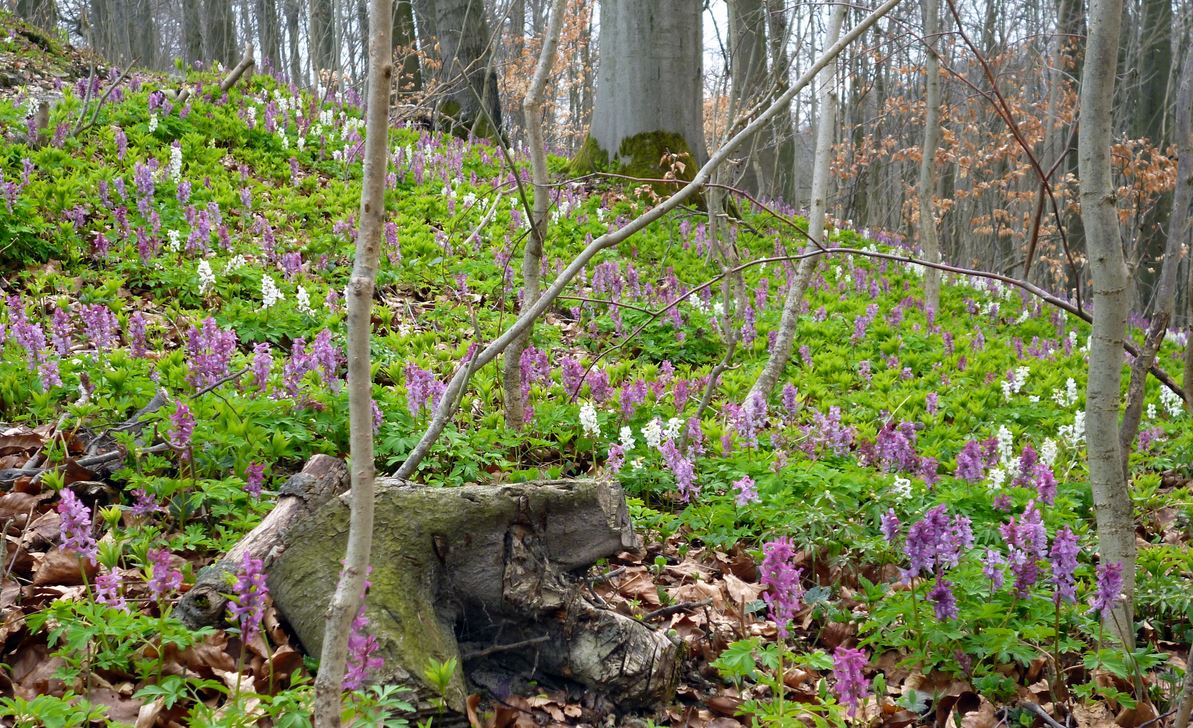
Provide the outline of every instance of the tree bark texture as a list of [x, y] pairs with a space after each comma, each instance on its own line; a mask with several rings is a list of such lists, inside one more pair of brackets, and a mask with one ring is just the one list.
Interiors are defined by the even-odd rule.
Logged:
[[[317, 726], [339, 725], [341, 687], [346, 664], [350, 628], [363, 599], [373, 540], [375, 463], [373, 432], [371, 358], [371, 311], [386, 215], [385, 190], [388, 160], [389, 102], [392, 78], [392, 0], [370, 0], [369, 68], [366, 101], [366, 118], [362, 190], [354, 264], [347, 291], [347, 364], [350, 454], [351, 458], [351, 510], [346, 547], [329, 552], [335, 569], [328, 575], [328, 585], [338, 573], [338, 582], [326, 612], [320, 655], [320, 668], [315, 681], [315, 713]], [[341, 553], [345, 562], [341, 571], [338, 564]]]
[[203, 60], [203, 33], [202, 10], [200, 3], [194, 2], [185, 2], [183, 6], [183, 60], [187, 65]]
[[490, 137], [500, 133], [502, 122], [497, 76], [493, 63], [492, 39], [482, 0], [423, 0], [433, 12], [433, 42], [437, 42], [441, 64], [440, 77], [444, 97], [439, 106], [439, 112], [449, 129], [458, 134], [465, 134], [475, 127], [479, 136]]
[[[925, 108], [924, 131], [918, 184], [919, 220], [918, 228], [921, 248], [925, 259], [931, 262], [940, 262], [940, 248], [933, 201], [936, 188], [935, 156], [940, 143], [941, 129], [940, 113], [941, 101], [940, 74], [940, 59], [935, 47], [939, 41], [940, 23], [939, 18], [940, 0], [923, 0], [923, 22], [926, 47], [925, 70]], [[938, 270], [929, 267], [924, 273], [924, 288], [925, 308], [934, 311], [939, 309], [941, 277]]]
[[[581, 596], [579, 584], [565, 575], [621, 551], [638, 547], [620, 486], [608, 481], [552, 481], [500, 486], [469, 486], [448, 489], [410, 485], [394, 479], [377, 480], [376, 543], [367, 608], [370, 633], [378, 639], [385, 666], [379, 680], [417, 683], [430, 660], [467, 659], [458, 640], [489, 646], [546, 638], [518, 651], [502, 652], [501, 663], [537, 664], [538, 669], [608, 692], [626, 705], [650, 703], [668, 697], [674, 689], [678, 651], [668, 638], [616, 613], [596, 609]], [[283, 550], [270, 567], [268, 581], [276, 604], [309, 653], [318, 653], [324, 636], [322, 615], [337, 573], [350, 515], [343, 497], [328, 502], [286, 538]], [[456, 708], [462, 705], [466, 692], [462, 669], [453, 677], [446, 698]]]
[[1136, 548], [1132, 506], [1122, 465], [1118, 426], [1121, 401], [1122, 353], [1128, 306], [1128, 275], [1120, 241], [1110, 160], [1110, 146], [1112, 138], [1112, 106], [1122, 10], [1122, 0], [1091, 0], [1089, 30], [1083, 71], [1080, 106], [1079, 157], [1081, 211], [1093, 279], [1094, 322], [1090, 347], [1086, 418], [1088, 463], [1102, 561], [1123, 565], [1124, 598], [1107, 620], [1106, 628], [1129, 650], [1134, 644], [1133, 605]]
[[301, 59], [300, 19], [301, 11], [299, 5], [299, 0], [284, 0], [285, 15], [287, 34], [289, 81], [296, 84], [301, 84], [304, 78], [303, 67]]
[[208, 45], [206, 56], [210, 59], [219, 61], [227, 67], [232, 67], [236, 62], [239, 56], [238, 37], [236, 30], [231, 0], [205, 0], [207, 12], [207, 32], [205, 36], [205, 41]]
[[280, 54], [280, 22], [276, 0], [256, 0], [255, 5], [262, 70], [269, 73], [280, 73], [282, 69]]
[[[767, 192], [770, 196], [783, 200], [793, 207], [798, 205], [795, 138], [796, 128], [791, 117], [791, 103], [786, 103], [778, 112], [767, 127], [772, 154], [762, 162], [770, 183]], [[768, 28], [768, 44], [771, 67], [771, 80], [776, 96], [781, 96], [790, 85], [790, 61], [787, 49], [787, 42], [790, 31], [785, 2], [781, 0], [765, 0]]]
[[331, 0], [309, 0], [309, 34], [308, 51], [311, 55], [316, 74], [322, 71], [336, 71], [339, 67], [338, 56], [336, 52], [336, 41], [335, 20], [333, 14], [333, 6]]
[[24, 21], [48, 31], [56, 31], [59, 23], [60, 17], [56, 0], [17, 0], [16, 7], [16, 14]]
[[[818, 80], [821, 114], [817, 123], [810, 210], [808, 216], [808, 233], [816, 243], [823, 244], [830, 159], [837, 103], [836, 82], [836, 63], [826, 66]], [[800, 261], [794, 280], [789, 284], [774, 345], [771, 349], [768, 359], [750, 391], [747, 400], [758, 397], [767, 400], [780, 379], [793, 351], [801, 307], [806, 290], [819, 258], [813, 255]], [[833, 46], [839, 37], [846, 9], [845, 5], [838, 5], [833, 11], [826, 33], [826, 46]]]
[[[734, 115], [741, 118], [769, 95], [771, 88], [767, 74], [766, 15], [763, 0], [731, 0], [728, 4], [729, 44], [729, 63]], [[760, 171], [764, 170], [762, 157], [770, 153], [766, 129], [744, 142], [741, 154], [742, 164], [725, 175], [730, 184], [757, 195], [768, 187], [768, 181]]]
[[421, 91], [423, 87], [422, 72], [418, 53], [412, 0], [395, 0], [393, 10], [393, 44], [399, 63], [396, 71], [399, 94]]
[[708, 160], [704, 136], [702, 94], [702, 4], [694, 0], [681, 0], [666, 3], [638, 0], [606, 0], [600, 4], [600, 55], [589, 143], [634, 172], [653, 177], [662, 176], [658, 164], [664, 151], [688, 151], [697, 167]]

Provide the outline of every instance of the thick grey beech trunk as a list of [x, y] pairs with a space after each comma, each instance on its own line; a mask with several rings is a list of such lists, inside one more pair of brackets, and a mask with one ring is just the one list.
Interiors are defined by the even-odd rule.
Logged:
[[417, 21], [420, 46], [425, 52], [437, 48], [441, 65], [438, 75], [440, 100], [438, 112], [449, 129], [458, 134], [465, 134], [475, 127], [481, 137], [499, 134], [502, 122], [497, 75], [493, 66], [493, 43], [482, 0], [412, 0]]
[[309, 5], [308, 48], [315, 73], [328, 70], [338, 70], [337, 38], [332, 0], [310, 0]]
[[400, 62], [397, 72], [398, 89], [399, 93], [420, 91], [423, 87], [422, 72], [419, 58], [416, 52], [417, 48], [413, 8], [411, 0], [395, 0], [393, 11], [393, 43]]
[[239, 58], [240, 50], [238, 46], [236, 29], [231, 0], [205, 0], [207, 12], [207, 32], [204, 39], [207, 45], [206, 57], [210, 60], [219, 61], [229, 68], [233, 67]]
[[[940, 24], [939, 19], [940, 0], [923, 0], [923, 18], [925, 47], [925, 115], [923, 141], [917, 193], [919, 198], [919, 238], [924, 258], [931, 262], [940, 262], [940, 248], [933, 201], [936, 188], [935, 158], [941, 137], [940, 116], [941, 97], [940, 78], [940, 60], [936, 49], [939, 39]], [[940, 271], [929, 267], [924, 274], [924, 296], [926, 308], [936, 312], [939, 308], [940, 284]]]
[[589, 137], [611, 158], [633, 166], [637, 172], [649, 171], [654, 178], [662, 175], [657, 163], [664, 151], [679, 152], [674, 146], [685, 145], [697, 167], [708, 160], [704, 135], [702, 95], [702, 6], [695, 0], [660, 2], [656, 0], [604, 0], [600, 5], [600, 62], [597, 73], [594, 105]]
[[[532, 160], [533, 208], [530, 233], [527, 238], [522, 267], [523, 290], [522, 313], [526, 312], [537, 301], [541, 286], [541, 270], [550, 198], [549, 178], [543, 129], [543, 113], [547, 80], [556, 55], [567, 0], [553, 0], [547, 29], [533, 79], [523, 103], [527, 142]], [[530, 341], [533, 331], [531, 326], [524, 334], [512, 343], [503, 356], [503, 385], [506, 420], [509, 427], [520, 428], [525, 422], [525, 402], [522, 395], [523, 380], [520, 359]]]
[[295, 84], [302, 84], [304, 77], [301, 52], [300, 26], [301, 28], [299, 0], [285, 0], [285, 14], [287, 34], [289, 81]]
[[201, 4], [197, 2], [184, 2], [183, 7], [183, 61], [188, 64], [203, 60], [203, 29]]
[[[814, 242], [809, 244], [824, 244], [824, 226], [830, 159], [837, 103], [836, 80], [836, 63], [825, 66], [819, 79], [821, 115], [818, 121], [814, 158], [810, 209], [808, 216], [808, 233]], [[784, 302], [781, 318], [775, 341], [767, 361], [747, 396], [746, 401], [756, 397], [767, 400], [780, 379], [793, 351], [801, 306], [808, 284], [818, 262], [819, 257], [809, 257], [800, 261], [794, 281], [789, 285]], [[847, 6], [838, 4], [833, 11], [826, 33], [826, 45], [831, 46], [838, 41]]]
[[1088, 462], [1101, 558], [1106, 562], [1123, 564], [1124, 597], [1107, 621], [1106, 628], [1128, 649], [1134, 646], [1133, 598], [1136, 550], [1132, 505], [1123, 471], [1118, 422], [1120, 412], [1124, 338], [1128, 308], [1128, 276], [1120, 239], [1110, 161], [1115, 73], [1122, 14], [1122, 0], [1091, 0], [1089, 30], [1083, 72], [1080, 104], [1079, 157], [1081, 211], [1093, 281], [1093, 329], [1089, 355], [1086, 415]]
[[340, 696], [346, 661], [350, 626], [361, 603], [370, 558], [373, 530], [375, 477], [370, 340], [371, 334], [371, 310], [385, 218], [385, 189], [388, 160], [389, 98], [392, 76], [391, 0], [371, 0], [365, 148], [359, 231], [348, 295], [348, 363], [349, 427], [351, 464], [351, 510], [344, 566], [327, 613], [316, 690], [315, 711], [316, 727], [340, 725]]
[[256, 0], [255, 6], [258, 35], [262, 65], [268, 72], [278, 74], [281, 70], [280, 47], [280, 22], [276, 0]]
[[[795, 135], [797, 126], [793, 123], [791, 103], [787, 103], [780, 108], [768, 128], [772, 152], [769, 159], [762, 160], [769, 179], [768, 194], [784, 201], [793, 206], [797, 205], [797, 183]], [[785, 1], [781, 0], [765, 0], [767, 16], [767, 38], [771, 68], [770, 76], [776, 96], [781, 96], [790, 85], [790, 61], [787, 48], [790, 31]]]
[[[1170, 235], [1176, 236], [1178, 244], [1188, 244], [1193, 250], [1193, 227], [1190, 223], [1190, 207], [1193, 203], [1193, 117], [1193, 53], [1187, 53], [1182, 69], [1178, 96], [1175, 128], [1178, 158], [1178, 176], [1174, 197], [1173, 215], [1169, 225]], [[1188, 306], [1186, 328], [1188, 336], [1185, 352], [1183, 386], [1186, 392], [1186, 405], [1193, 412], [1193, 264], [1190, 264], [1185, 294]]]

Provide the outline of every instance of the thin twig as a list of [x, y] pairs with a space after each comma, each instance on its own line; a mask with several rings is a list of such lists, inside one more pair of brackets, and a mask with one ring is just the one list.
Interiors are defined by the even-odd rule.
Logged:
[[660, 608], [648, 613], [641, 618], [641, 621], [649, 621], [682, 612], [708, 606], [712, 603], [712, 598], [706, 598], [698, 601], [685, 602]]
[[494, 654], [516, 650], [550, 641], [551, 635], [543, 635], [541, 636], [521, 641], [502, 645], [496, 645], [473, 652], [467, 653], [462, 656], [464, 660], [471, 660], [476, 659]]

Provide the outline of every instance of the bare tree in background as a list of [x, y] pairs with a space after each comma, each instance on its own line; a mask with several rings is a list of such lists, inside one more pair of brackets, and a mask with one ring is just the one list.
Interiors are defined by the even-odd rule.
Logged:
[[17, 0], [15, 11], [18, 16], [27, 22], [46, 30], [56, 30], [60, 20], [59, 10], [56, 0]]
[[475, 129], [480, 136], [490, 136], [500, 133], [502, 124], [500, 98], [494, 61], [492, 39], [482, 0], [414, 0], [414, 12], [417, 19], [420, 41], [424, 50], [437, 47], [437, 55], [441, 64], [438, 81], [442, 86], [444, 95], [438, 106], [438, 112], [448, 128], [457, 133], [466, 133]]
[[[940, 29], [939, 14], [941, 0], [923, 0], [923, 24], [926, 47], [925, 68], [925, 106], [924, 129], [917, 194], [919, 199], [919, 238], [924, 257], [928, 262], [939, 262], [941, 258], [934, 203], [937, 179], [936, 172], [936, 154], [939, 146], [941, 133], [940, 108], [941, 104], [940, 59], [936, 49]], [[924, 295], [925, 307], [934, 312], [939, 310], [940, 284], [941, 278], [939, 269], [928, 268], [924, 275]]]
[[336, 34], [332, 0], [309, 0], [309, 42], [308, 46], [315, 73], [328, 70], [337, 70], [339, 66], [336, 48]]
[[276, 0], [255, 0], [255, 5], [258, 42], [264, 69], [275, 74], [281, 71], [280, 32], [280, 22]]

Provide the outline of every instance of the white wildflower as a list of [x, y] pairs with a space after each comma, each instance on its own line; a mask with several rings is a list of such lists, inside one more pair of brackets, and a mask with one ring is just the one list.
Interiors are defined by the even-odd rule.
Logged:
[[299, 311], [304, 314], [310, 316], [315, 316], [315, 312], [311, 306], [310, 297], [306, 289], [301, 285], [297, 287], [296, 296], [296, 304]]
[[625, 452], [630, 452], [636, 445], [632, 429], [628, 426], [621, 426], [619, 433], [620, 444]]
[[156, 112], [150, 114], [148, 124], [148, 128], [150, 133], [154, 133], [158, 127], [159, 120]]
[[1057, 435], [1071, 447], [1077, 447], [1083, 444], [1085, 440], [1085, 410], [1080, 410], [1075, 413], [1074, 421], [1072, 425], [1064, 425], [1059, 428]]
[[714, 316], [719, 317], [723, 316], [724, 312], [724, 307], [722, 301], [715, 301], [712, 307], [712, 312]]
[[297, 150], [300, 152], [304, 151], [305, 145], [305, 137], [299, 136], [297, 139], [296, 144]]
[[1022, 389], [1030, 372], [1029, 367], [1023, 366], [1015, 369], [1012, 373], [1009, 379], [1003, 381], [1001, 385], [1002, 390], [1005, 400], [1010, 401], [1013, 395], [1018, 394]]
[[257, 109], [251, 106], [247, 108], [247, 113], [249, 121], [248, 127], [255, 128], [257, 124]]
[[262, 280], [262, 309], [269, 309], [278, 302], [284, 300], [284, 296], [278, 288], [270, 275], [264, 274]]
[[1161, 387], [1159, 391], [1160, 404], [1171, 418], [1175, 418], [1180, 416], [1184, 410], [1184, 403], [1181, 397], [1170, 390], [1166, 387]]
[[892, 490], [898, 499], [905, 499], [911, 496], [911, 482], [909, 479], [902, 477], [895, 477], [894, 481], [892, 485]]
[[673, 440], [679, 437], [680, 431], [684, 423], [682, 419], [677, 417], [673, 417], [668, 419], [666, 426], [663, 432], [665, 438]]
[[198, 265], [197, 272], [198, 282], [200, 294], [205, 295], [213, 290], [215, 285], [216, 279], [210, 264], [207, 260], [201, 260]]
[[237, 254], [227, 262], [222, 272], [226, 275], [231, 273], [246, 265], [246, 260], [242, 255]]
[[991, 469], [989, 473], [989, 486], [991, 490], [998, 490], [1002, 488], [1007, 476], [1008, 471], [1000, 466], [998, 466]]
[[289, 139], [284, 133], [279, 131], [278, 135], [280, 139], [281, 145], [284, 150], [288, 150], [290, 148], [290, 144]]
[[181, 145], [176, 143], [170, 147], [170, 160], [167, 169], [168, 175], [173, 182], [178, 183], [181, 181], [182, 169], [182, 152]]
[[167, 230], [167, 246], [170, 251], [177, 252], [181, 250], [181, 235], [179, 231], [171, 229], [172, 230]]
[[580, 423], [585, 434], [591, 437], [600, 437], [601, 431], [600, 425], [597, 418], [597, 413], [594, 406], [590, 402], [586, 402], [581, 406], [579, 415]]
[[1148, 420], [1152, 420], [1156, 419], [1158, 414], [1156, 405], [1153, 403], [1148, 403], [1146, 411], [1146, 417]]
[[642, 434], [648, 446], [653, 449], [658, 449], [661, 445], [663, 437], [662, 427], [659, 418], [654, 418], [642, 428]]
[[1057, 389], [1053, 391], [1052, 396], [1053, 401], [1059, 406], [1065, 409], [1069, 409], [1076, 404], [1078, 397], [1077, 387], [1074, 379], [1070, 377], [1066, 380], [1065, 390]]
[[1055, 462], [1058, 454], [1058, 447], [1056, 441], [1051, 438], [1046, 438], [1041, 445], [1039, 456], [1040, 462], [1050, 468]]
[[1007, 466], [1009, 466], [1015, 462], [1013, 447], [1013, 436], [1009, 429], [1004, 425], [1000, 425], [996, 435], [997, 451], [1000, 462]]

